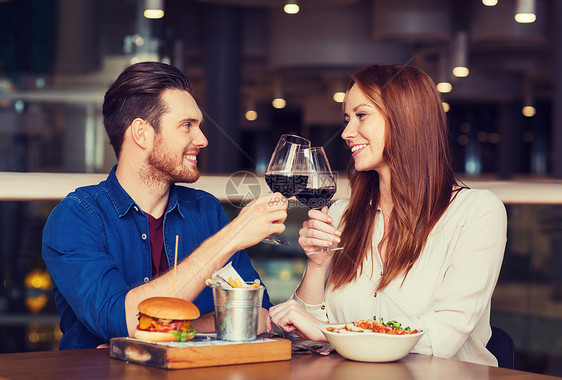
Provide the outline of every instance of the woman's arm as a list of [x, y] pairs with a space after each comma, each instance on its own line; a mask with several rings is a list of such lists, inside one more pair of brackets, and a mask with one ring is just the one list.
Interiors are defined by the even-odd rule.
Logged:
[[469, 213], [454, 247], [446, 266], [443, 278], [439, 279], [439, 284], [432, 296], [432, 302], [429, 308], [417, 317], [417, 323], [425, 328], [427, 332], [412, 351], [442, 357], [453, 357], [474, 331], [482, 317], [487, 311], [500, 272], [506, 241], [507, 219], [504, 204], [494, 195], [487, 192], [480, 194], [472, 205], [462, 210]]
[[312, 253], [323, 247], [327, 247], [340, 242], [340, 238], [341, 232], [333, 226], [334, 219], [328, 213], [328, 208], [326, 206], [321, 210], [310, 210], [308, 214], [310, 219], [303, 223], [303, 227], [299, 232], [299, 244], [308, 256], [306, 268], [301, 283], [297, 289], [296, 294], [304, 303], [311, 304], [320, 304], [324, 299], [324, 291], [326, 278], [330, 265], [333, 254], [340, 251], [329, 251], [316, 253]]

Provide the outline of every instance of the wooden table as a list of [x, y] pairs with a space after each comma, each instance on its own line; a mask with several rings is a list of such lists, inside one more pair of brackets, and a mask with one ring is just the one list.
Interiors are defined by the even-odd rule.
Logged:
[[5, 354], [0, 355], [0, 379], [23, 379], [44, 380], [77, 379], [81, 380], [94, 379], [132, 379], [136, 380], [151, 379], [217, 379], [221, 380], [262, 379], [295, 379], [318, 380], [340, 379], [344, 380], [379, 379], [399, 380], [404, 379], [452, 379], [456, 380], [469, 379], [515, 379], [519, 380], [532, 379], [556, 379], [554, 377], [519, 371], [497, 368], [422, 355], [412, 354], [397, 362], [389, 363], [365, 363], [349, 361], [336, 354], [324, 357], [310, 354], [294, 354], [292, 360], [266, 363], [237, 365], [181, 370], [166, 370], [126, 362], [110, 358], [108, 349], [87, 349], [89, 350], [57, 351]]

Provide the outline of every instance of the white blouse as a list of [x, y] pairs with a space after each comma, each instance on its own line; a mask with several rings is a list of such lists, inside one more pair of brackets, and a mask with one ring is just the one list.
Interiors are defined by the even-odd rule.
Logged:
[[[332, 323], [341, 323], [370, 318], [399, 321], [403, 325], [427, 331], [411, 352], [489, 365], [497, 366], [497, 360], [485, 347], [491, 335], [490, 320], [491, 298], [500, 272], [506, 241], [507, 218], [504, 204], [489, 190], [464, 189], [459, 192], [430, 233], [423, 251], [403, 282], [404, 276], [394, 279], [383, 291], [374, 292], [382, 274], [382, 262], [377, 248], [383, 236], [384, 225], [382, 212], [378, 209], [375, 218], [371, 253], [364, 262], [363, 271], [354, 282], [336, 290], [329, 288], [325, 290], [325, 301], [318, 305], [308, 305], [294, 295], [304, 308], [318, 319]], [[331, 206], [329, 213], [334, 220], [334, 225], [338, 225], [350, 200], [339, 200]]]

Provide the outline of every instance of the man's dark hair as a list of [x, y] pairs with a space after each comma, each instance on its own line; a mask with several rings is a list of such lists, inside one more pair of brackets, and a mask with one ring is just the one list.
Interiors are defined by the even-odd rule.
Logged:
[[160, 96], [165, 89], [178, 89], [192, 93], [192, 86], [187, 77], [177, 67], [157, 62], [142, 62], [130, 66], [123, 71], [105, 94], [103, 108], [104, 125], [111, 144], [118, 159], [120, 153], [125, 131], [135, 118], [141, 118], [150, 123], [158, 134], [160, 128], [159, 119], [167, 110]]

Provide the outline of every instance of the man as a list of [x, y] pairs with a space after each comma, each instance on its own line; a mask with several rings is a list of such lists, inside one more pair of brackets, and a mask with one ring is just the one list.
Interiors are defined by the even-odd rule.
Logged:
[[[201, 129], [203, 116], [192, 95], [189, 81], [180, 70], [172, 66], [154, 62], [134, 64], [124, 71], [106, 93], [103, 106], [104, 124], [118, 161], [106, 180], [97, 185], [79, 188], [61, 201], [48, 218], [43, 234], [43, 257], [54, 283], [55, 300], [61, 317], [61, 349], [91, 348], [107, 342], [113, 337], [133, 336], [137, 323], [137, 304], [144, 299], [155, 296], [173, 296], [182, 298], [195, 302], [203, 316], [193, 324], [198, 331], [214, 330], [212, 293], [204, 281], [229, 261], [246, 281], [252, 281], [258, 277], [243, 249], [256, 244], [269, 234], [283, 232], [286, 215], [286, 202], [271, 202], [272, 198], [284, 200], [280, 194], [267, 195], [258, 199], [243, 209], [233, 221], [229, 221], [219, 201], [208, 193], [183, 186], [175, 186], [176, 182], [194, 183], [198, 178], [197, 155], [208, 143]], [[265, 293], [259, 331], [265, 330], [265, 319], [270, 303]], [[175, 285], [173, 271], [166, 271], [174, 265], [176, 236], [180, 237]]]

